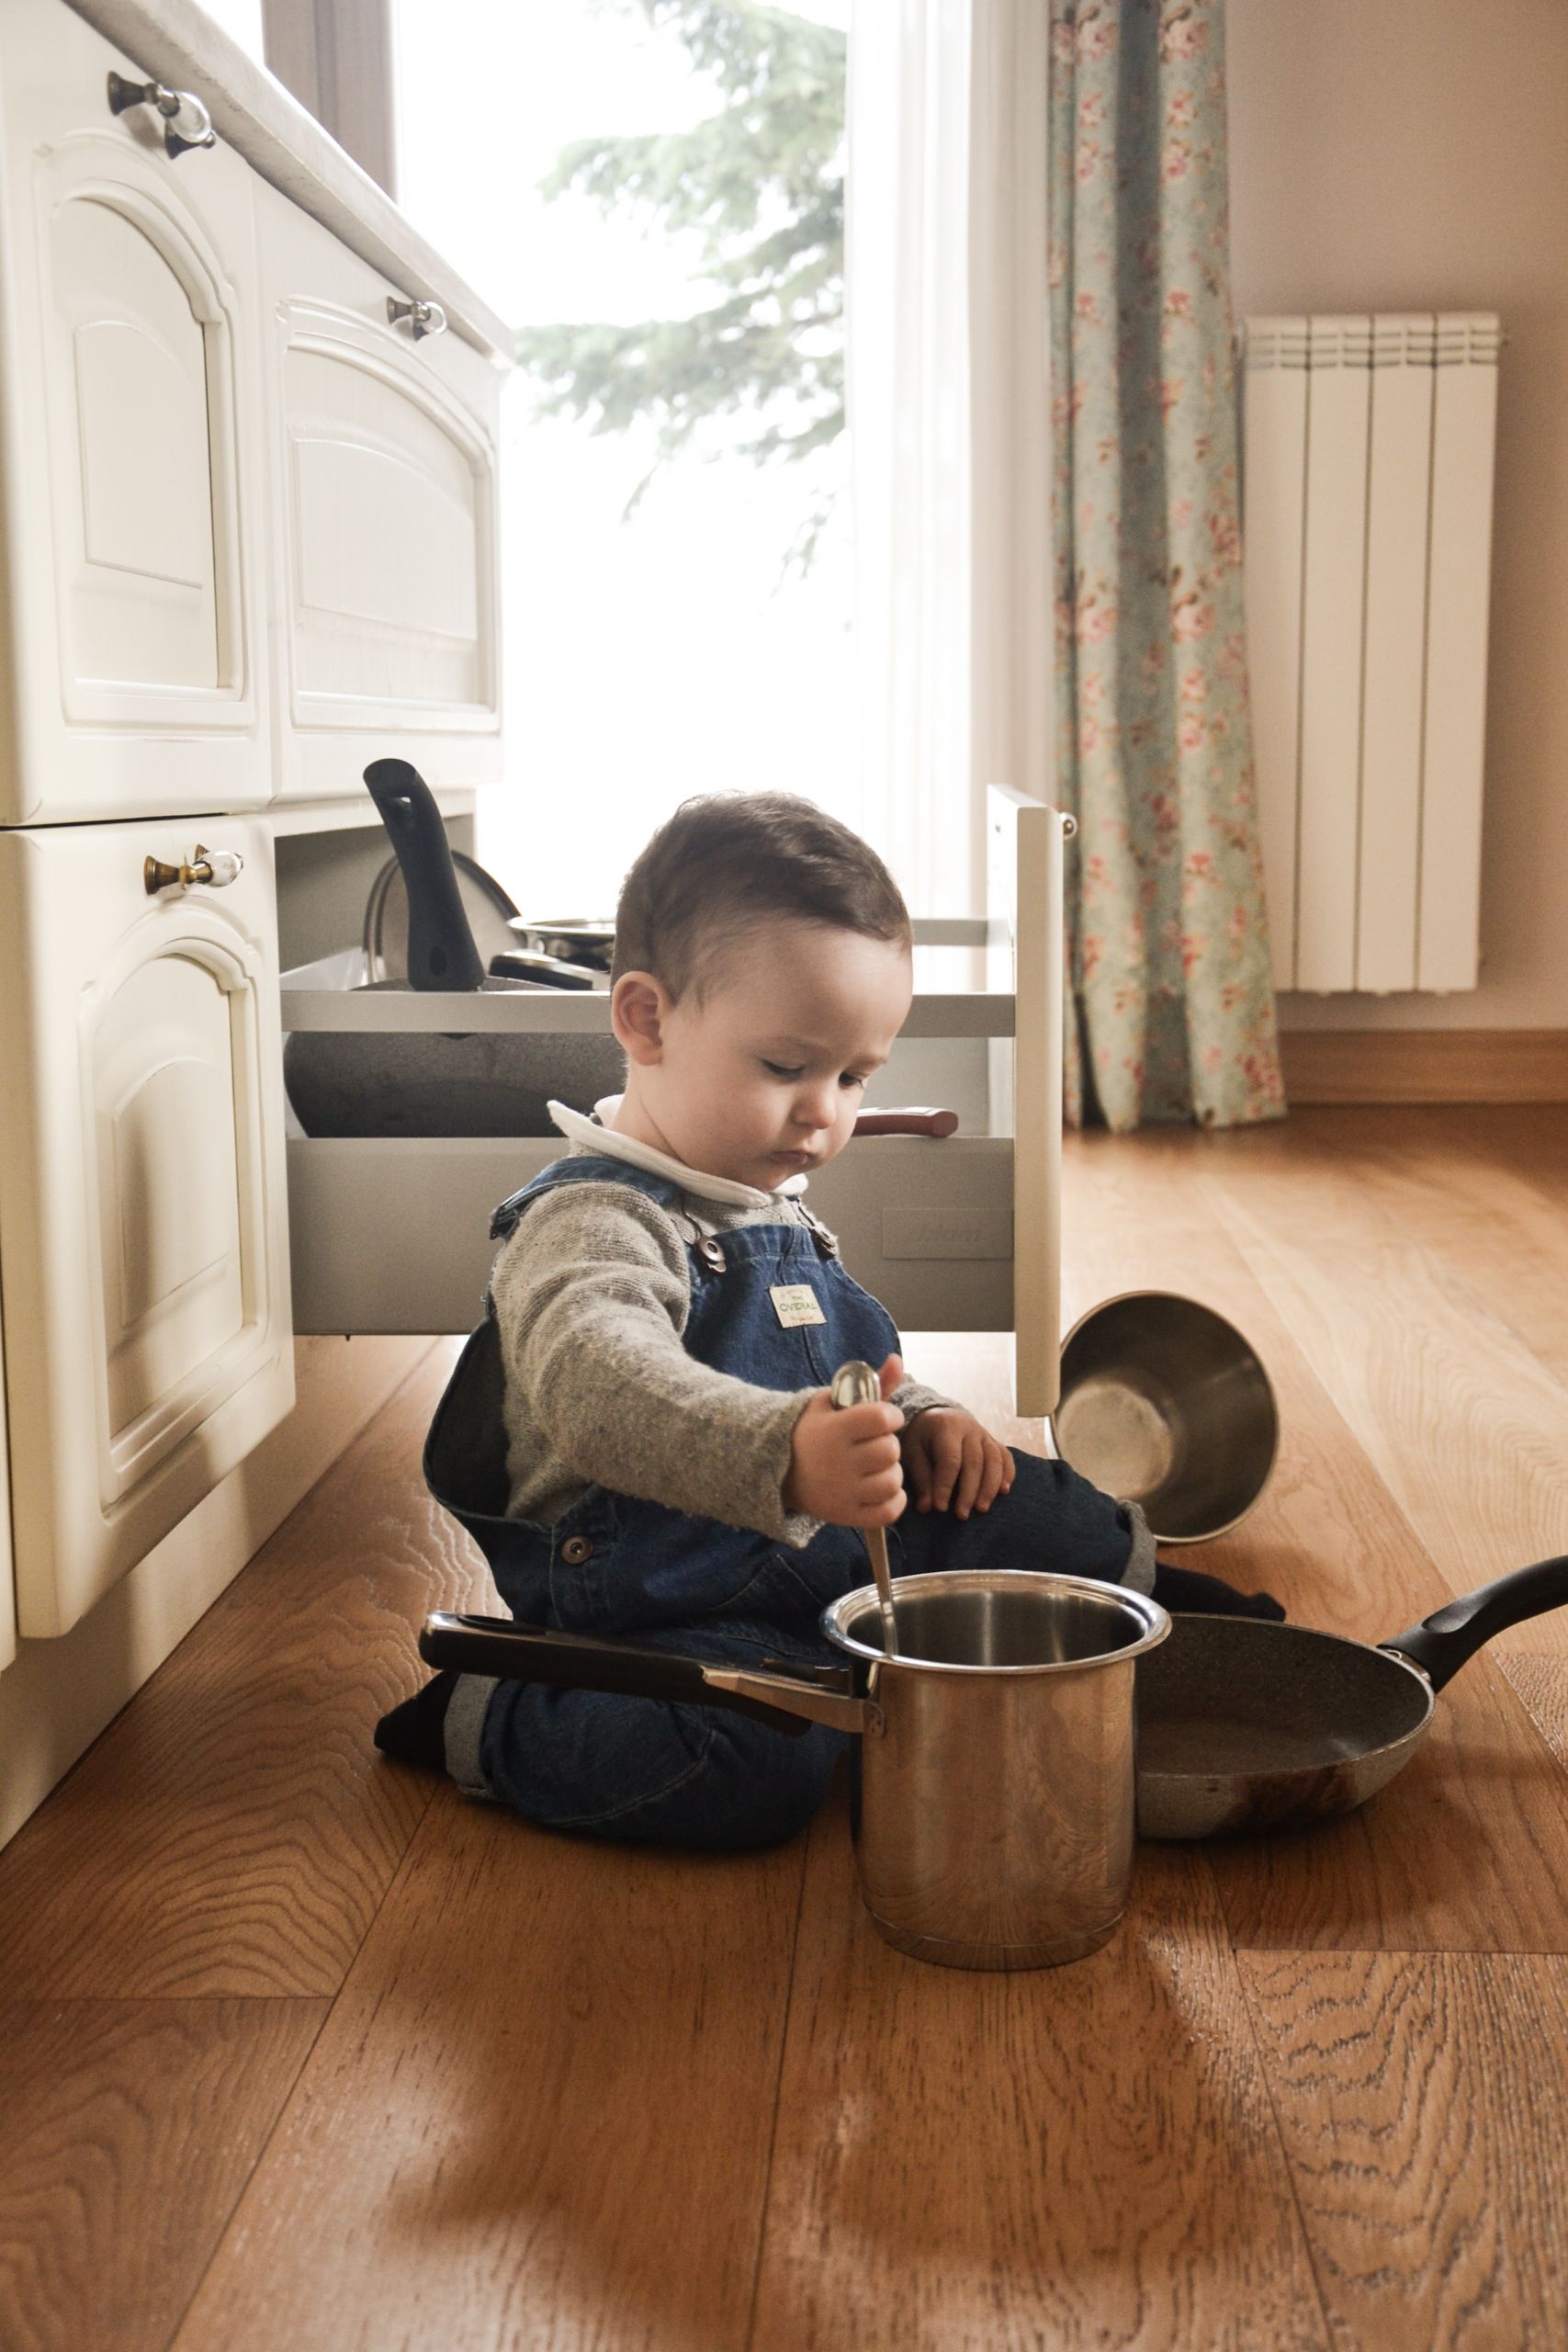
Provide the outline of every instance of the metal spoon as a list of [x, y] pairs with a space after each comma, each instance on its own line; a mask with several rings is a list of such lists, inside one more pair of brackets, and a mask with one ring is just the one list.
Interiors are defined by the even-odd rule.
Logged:
[[[881, 1609], [886, 1655], [899, 1656], [894, 1606], [893, 1589], [885, 1530], [878, 1526], [864, 1531]], [[879, 1402], [882, 1395], [878, 1374], [866, 1363], [854, 1359], [840, 1366], [829, 1387], [833, 1407], [842, 1409], [859, 1404]]]

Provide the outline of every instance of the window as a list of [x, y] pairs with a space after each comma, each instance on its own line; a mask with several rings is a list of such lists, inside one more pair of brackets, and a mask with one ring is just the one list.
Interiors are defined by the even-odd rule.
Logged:
[[[858, 822], [851, 646], [851, 572], [841, 410], [841, 106], [848, 0], [737, 12], [728, 33], [707, 0], [566, 0], [522, 10], [497, 0], [398, 0], [399, 200], [414, 223], [520, 332], [524, 359], [506, 392], [502, 467], [508, 786], [480, 815], [479, 855], [529, 913], [596, 916], [612, 907], [622, 873], [654, 825], [689, 793], [733, 787], [795, 789]], [[586, 141], [595, 153], [572, 169], [570, 149]], [[743, 252], [756, 266], [727, 279]]]

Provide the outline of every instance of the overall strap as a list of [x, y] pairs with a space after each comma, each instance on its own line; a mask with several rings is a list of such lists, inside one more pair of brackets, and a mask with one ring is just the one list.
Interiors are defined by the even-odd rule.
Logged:
[[841, 1250], [837, 1237], [798, 1199], [795, 1204], [799, 1209], [803, 1221], [812, 1235], [820, 1257], [832, 1261], [839, 1260]]
[[548, 1193], [575, 1183], [617, 1182], [642, 1193], [672, 1212], [681, 1197], [680, 1187], [669, 1179], [607, 1155], [580, 1153], [551, 1162], [532, 1180], [502, 1203], [492, 1213], [489, 1236], [493, 1241], [508, 1238], [531, 1205]]

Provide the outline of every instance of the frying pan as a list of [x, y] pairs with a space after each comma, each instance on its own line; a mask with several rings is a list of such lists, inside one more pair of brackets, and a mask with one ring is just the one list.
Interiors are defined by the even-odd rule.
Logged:
[[1427, 1730], [1438, 1691], [1489, 1639], [1509, 1626], [1568, 1603], [1568, 1555], [1519, 1569], [1450, 1603], [1377, 1646], [1309, 1629], [1244, 1618], [1177, 1614], [1169, 1641], [1140, 1660], [1138, 1670], [1138, 1826], [1145, 1839], [1181, 1840], [1274, 1830], [1349, 1812], [1396, 1776]]
[[[392, 1030], [384, 1032], [294, 1031], [285, 1043], [284, 1079], [292, 1107], [307, 1135], [344, 1136], [546, 1136], [554, 1132], [547, 1104], [556, 1098], [585, 1110], [624, 1082], [624, 1058], [612, 1035], [482, 1031], [447, 1035]], [[491, 977], [476, 938], [435, 798], [411, 763], [390, 758], [372, 762], [363, 774], [397, 856], [406, 899], [406, 980], [377, 979], [375, 986], [454, 993], [512, 991], [531, 985], [525, 973]], [[500, 933], [509, 960], [519, 949], [516, 935], [503, 917]]]

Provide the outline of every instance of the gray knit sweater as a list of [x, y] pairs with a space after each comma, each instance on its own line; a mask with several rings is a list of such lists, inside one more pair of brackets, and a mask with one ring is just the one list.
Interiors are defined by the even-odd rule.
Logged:
[[[692, 1302], [687, 1242], [755, 1223], [804, 1224], [803, 1211], [788, 1193], [715, 1199], [700, 1173], [681, 1169], [682, 1200], [673, 1213], [632, 1186], [611, 1180], [576, 1183], [550, 1192], [530, 1207], [497, 1257], [491, 1285], [504, 1368], [510, 1515], [549, 1523], [595, 1484], [743, 1528], [798, 1548], [809, 1542], [821, 1522], [782, 1505], [795, 1423], [813, 1391], [776, 1392], [718, 1372], [688, 1355], [682, 1340]], [[649, 1161], [609, 1129], [583, 1138], [584, 1123], [568, 1113], [559, 1122], [575, 1138], [573, 1150]], [[908, 1380], [893, 1395], [905, 1418], [953, 1400]], [[744, 1189], [721, 1183], [716, 1192], [732, 1196]]]

